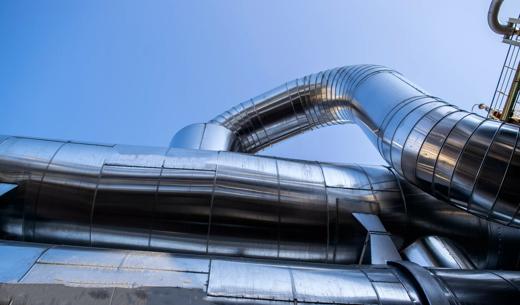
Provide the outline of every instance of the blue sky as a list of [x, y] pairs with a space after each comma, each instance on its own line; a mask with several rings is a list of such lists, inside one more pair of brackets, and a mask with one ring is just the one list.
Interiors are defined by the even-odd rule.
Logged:
[[[230, 107], [294, 78], [337, 66], [366, 63], [382, 64], [394, 68], [429, 92], [466, 109], [476, 103], [487, 102], [491, 99], [507, 49], [500, 37], [489, 30], [486, 21], [489, 0], [331, 1], [241, 1], [158, 1], [101, 0], [87, 1], [33, 1], [5, 0], [0, 3], [0, 134], [18, 135], [97, 142], [166, 146], [175, 132], [187, 124], [206, 121]], [[314, 160], [379, 164], [384, 162], [356, 125], [345, 125], [326, 128], [302, 135], [265, 150], [262, 154]], [[502, 12], [503, 19], [518, 14], [520, 6], [516, 1], [506, 0]]]

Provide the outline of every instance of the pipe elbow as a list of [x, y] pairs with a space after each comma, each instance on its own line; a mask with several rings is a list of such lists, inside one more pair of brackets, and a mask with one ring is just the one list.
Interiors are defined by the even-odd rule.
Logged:
[[515, 29], [511, 26], [507, 24], [502, 24], [499, 19], [499, 14], [501, 6], [503, 2], [503, 0], [492, 0], [488, 12], [488, 24], [492, 31], [498, 34], [503, 35], [511, 35], [514, 30]]
[[354, 119], [352, 112], [353, 108], [352, 97], [358, 86], [365, 80], [373, 75], [380, 73], [397, 73], [392, 70], [381, 66], [373, 65], [357, 65], [336, 68], [308, 75], [286, 83], [260, 95], [237, 105], [219, 115], [207, 123], [221, 126], [232, 132], [236, 138], [236, 143], [231, 150], [248, 153], [255, 153], [271, 145], [307, 131], [331, 125], [351, 123]]
[[517, 126], [496, 122], [462, 110], [436, 97], [430, 95], [395, 71], [384, 67], [372, 65], [356, 65], [328, 70], [306, 76], [287, 83], [230, 109], [204, 125], [226, 131], [218, 150], [225, 150], [252, 153], [297, 134], [324, 126], [352, 122], [360, 126], [390, 166], [409, 182], [421, 188], [426, 192], [472, 214], [510, 226], [520, 227], [520, 194], [516, 191], [520, 169], [520, 132]]

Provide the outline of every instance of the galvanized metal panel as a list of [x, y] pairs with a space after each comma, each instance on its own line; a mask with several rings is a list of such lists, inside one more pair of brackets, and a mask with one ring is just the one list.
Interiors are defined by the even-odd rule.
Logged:
[[150, 244], [153, 249], [198, 253], [207, 253], [207, 241], [211, 199], [213, 194], [215, 175], [215, 171], [180, 169], [164, 168], [162, 171], [154, 211]]
[[212, 260], [208, 286], [208, 295], [213, 296], [221, 296], [260, 299], [290, 301], [294, 300], [293, 295], [291, 281], [291, 276], [288, 268], [282, 266], [247, 263], [234, 261]]
[[349, 188], [354, 189], [364, 189], [369, 190], [371, 189], [371, 185], [365, 172], [359, 166], [350, 164], [342, 164], [324, 163], [320, 163], [321, 169], [322, 167], [325, 182], [327, 187]]
[[118, 268], [124, 261], [128, 251], [111, 249], [89, 248], [83, 248], [63, 246], [58, 246], [50, 249], [44, 253], [38, 261], [38, 263], [52, 264], [85, 266], [102, 267], [111, 267]]
[[112, 148], [104, 146], [68, 143], [57, 152], [49, 165], [48, 170], [42, 182], [36, 214], [35, 238], [39, 241], [71, 244], [90, 245], [90, 216], [95, 192], [104, 160], [115, 152]]
[[[3, 142], [0, 146], [0, 164], [1, 174], [0, 178], [5, 182], [15, 182], [21, 179], [41, 179], [41, 175], [46, 171], [49, 162], [56, 152], [65, 142], [25, 138], [10, 137]], [[3, 166], [8, 166], [4, 170]], [[20, 168], [20, 172], [15, 170]]]
[[172, 287], [205, 289], [207, 279], [207, 275], [202, 273], [182, 272], [155, 270], [116, 268], [48, 264], [36, 264], [27, 274], [22, 281], [23, 283], [46, 284], [62, 284], [71, 286], [92, 287], [121, 287], [125, 288], [140, 287]]
[[115, 246], [127, 246], [144, 249], [149, 247], [152, 218], [161, 168], [119, 166], [112, 166], [104, 165], [93, 208], [91, 241], [92, 245]]
[[[278, 301], [274, 300], [254, 299], [227, 297], [207, 296], [203, 299], [211, 303], [207, 305], [213, 304], [218, 305], [296, 305], [296, 302], [292, 301]], [[313, 305], [312, 303], [308, 305]]]
[[407, 138], [403, 149], [401, 161], [402, 172], [404, 177], [413, 183], [417, 183], [416, 174], [416, 168], [418, 165], [418, 161], [419, 153], [424, 145], [428, 145], [427, 138], [437, 125], [439, 123], [445, 118], [451, 114], [460, 110], [452, 106], [446, 104], [435, 109], [424, 116], [414, 127]]
[[[496, 194], [487, 194], [493, 197], [485, 199], [478, 196], [486, 196], [483, 194], [484, 188], [493, 188], [491, 184], [496, 184], [495, 188], [498, 188], [498, 180], [504, 175], [500, 175], [500, 166], [495, 165], [493, 170], [496, 174], [493, 183], [489, 182], [485, 187], [476, 188], [477, 179], [481, 176], [481, 168], [485, 162], [489, 155], [489, 151], [492, 146], [494, 138], [500, 130], [501, 123], [494, 121], [484, 121], [474, 132], [466, 142], [459, 144], [462, 146], [460, 156], [455, 164], [449, 187], [449, 193], [447, 193], [453, 201], [464, 207], [469, 209], [476, 213], [487, 217], [489, 211], [494, 201]], [[507, 147], [500, 147], [501, 150], [507, 151]], [[516, 142], [516, 134], [511, 141]], [[504, 163], [504, 160], [499, 163]]]
[[278, 247], [279, 203], [279, 187], [276, 160], [248, 155], [225, 152], [220, 154], [211, 213], [211, 226], [208, 238], [208, 252], [213, 253], [237, 256], [260, 257], [277, 257]]
[[469, 113], [462, 111], [458, 111], [447, 116], [438, 122], [437, 125], [432, 128], [422, 144], [415, 166], [415, 175], [419, 184], [425, 187], [429, 187], [432, 183], [435, 172], [437, 160], [443, 145], [452, 130], [459, 121], [469, 114]]
[[351, 304], [377, 304], [378, 300], [377, 296], [368, 279], [361, 271], [353, 269], [348, 270], [328, 269], [300, 269], [292, 268], [292, 275], [294, 280], [295, 298], [300, 302], [313, 302]]
[[451, 131], [446, 139], [442, 144], [434, 169], [433, 184], [433, 191], [441, 195], [447, 196], [449, 191], [452, 177], [460, 155], [461, 155], [467, 142], [473, 133], [484, 120], [485, 119], [474, 114], [471, 114], [458, 121], [455, 127]]
[[406, 99], [404, 99], [395, 103], [392, 112], [386, 114], [385, 117], [386, 122], [384, 126], [380, 126], [382, 137], [381, 151], [386, 161], [390, 164], [392, 164], [393, 152], [397, 143], [393, 142], [396, 132], [403, 129], [409, 132], [411, 126], [406, 126], [402, 127], [401, 123], [407, 118], [408, 114], [413, 113], [415, 109], [434, 102], [435, 100], [429, 96], [419, 95], [414, 96], [410, 96]]
[[399, 124], [396, 129], [392, 137], [392, 147], [390, 152], [392, 163], [392, 167], [398, 172], [402, 175], [403, 173], [401, 166], [402, 156], [405, 143], [409, 136], [411, 132], [416, 125], [422, 118], [433, 110], [446, 105], [446, 103], [441, 101], [437, 101], [433, 99], [428, 102], [412, 110], [404, 116]]
[[326, 261], [328, 240], [327, 231], [328, 226], [327, 217], [327, 205], [325, 183], [321, 169], [316, 163], [277, 159], [280, 184], [280, 245], [279, 258], [298, 259], [317, 261]]
[[120, 144], [114, 146], [114, 149], [117, 153], [110, 156], [106, 159], [105, 164], [109, 165], [128, 166], [154, 167], [158, 167], [160, 168], [163, 164], [165, 159], [165, 155], [168, 149], [163, 147], [150, 147], [146, 146], [124, 145], [118, 145]]
[[400, 282], [392, 271], [392, 269], [391, 268], [387, 268], [383, 267], [368, 267], [363, 269], [363, 271], [370, 281], [375, 282], [376, 282], [399, 283], [401, 283]]
[[361, 167], [366, 174], [369, 179], [371, 187], [375, 191], [381, 190], [388, 191], [398, 191], [400, 190], [398, 182], [396, 177], [387, 167], [381, 166], [371, 166], [363, 165]]
[[379, 297], [381, 305], [400, 305], [413, 304], [407, 292], [401, 283], [387, 283], [377, 282], [372, 284]]
[[147, 252], [133, 251], [128, 253], [124, 261], [120, 266], [121, 268], [144, 269], [157, 270], [180, 271], [190, 272], [207, 273], [209, 272], [209, 267], [210, 259], [206, 257], [188, 256], [167, 253], [155, 252]]
[[355, 212], [364, 212], [369, 213], [378, 211], [377, 203], [373, 199], [372, 191], [366, 190], [327, 187], [328, 213], [328, 221], [329, 244], [327, 261], [330, 262], [346, 264], [357, 264], [361, 253], [366, 236], [366, 231], [352, 215]]
[[215, 151], [196, 150], [176, 148], [172, 148], [168, 150], [164, 163], [164, 168], [189, 169], [215, 171], [217, 166], [219, 153]]
[[18, 211], [12, 211], [2, 212], [0, 217], [4, 218], [9, 213], [9, 217], [6, 217], [6, 225], [9, 229], [8, 235], [30, 241], [34, 240], [35, 218], [41, 182], [47, 171], [49, 163], [58, 150], [66, 143], [64, 142], [51, 141], [35, 139], [10, 137], [3, 142], [0, 146], [0, 181], [10, 183], [23, 183], [25, 191], [15, 198], [14, 206], [24, 207], [22, 212]]

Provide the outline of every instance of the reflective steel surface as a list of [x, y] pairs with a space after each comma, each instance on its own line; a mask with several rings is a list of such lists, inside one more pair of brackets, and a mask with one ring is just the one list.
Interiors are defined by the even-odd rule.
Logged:
[[[11, 137], [0, 148], [13, 150], [2, 155], [2, 180], [21, 185], [16, 198], [1, 206], [2, 232], [5, 237], [30, 241], [140, 249], [151, 249], [175, 252], [206, 253], [237, 256], [276, 258], [337, 263], [357, 263], [363, 260], [362, 255], [370, 254], [364, 246], [367, 235], [373, 233], [356, 220], [355, 213], [378, 215], [399, 246], [416, 238], [405, 229], [410, 213], [404, 204], [413, 205], [413, 201], [401, 187], [404, 181], [399, 181], [393, 172], [383, 167], [331, 164], [272, 158], [225, 152], [121, 146], [110, 146], [48, 141]], [[45, 161], [39, 161], [38, 156], [18, 157], [18, 149], [25, 146], [31, 142], [36, 153], [53, 145], [53, 151], [48, 153]], [[34, 174], [24, 176], [28, 169], [39, 172], [34, 182]], [[430, 199], [434, 204], [427, 208], [432, 209], [440, 203]], [[438, 230], [427, 229], [430, 234], [438, 234]], [[20, 162], [25, 162], [25, 168], [17, 167]], [[371, 241], [382, 237], [377, 235]], [[33, 193], [35, 198], [26, 196]]]
[[[513, 304], [519, 297], [520, 270], [520, 193], [517, 189], [520, 165], [518, 126], [492, 121], [460, 109], [424, 92], [395, 71], [378, 66], [350, 66], [313, 74], [284, 85], [231, 109], [207, 123], [190, 125], [175, 135], [169, 148], [120, 145], [104, 145], [0, 135], [0, 301], [30, 300], [44, 289], [81, 298], [96, 295], [108, 305], [140, 295], [144, 301], [166, 295], [195, 304], [367, 304]], [[271, 157], [249, 154], [312, 128], [349, 122], [359, 124], [390, 166], [329, 163]]]
[[[427, 269], [408, 262], [398, 262], [387, 265], [331, 267], [319, 264], [287, 264], [269, 261], [239, 260], [188, 255], [176, 255], [164, 253], [46, 245], [27, 243], [2, 242], [0, 246], [0, 253], [8, 254], [0, 262], [0, 273], [5, 274], [7, 270], [17, 267], [18, 273], [9, 278], [3, 277], [0, 282], [4, 292], [1, 297], [13, 301], [31, 297], [31, 289], [37, 285], [53, 289], [46, 294], [58, 289], [59, 285], [64, 285], [74, 292], [79, 288], [90, 289], [110, 288], [108, 296], [131, 289], [162, 287], [163, 292], [171, 296], [179, 295], [179, 289], [199, 292], [186, 299], [191, 304], [201, 298], [209, 304], [234, 304], [238, 303], [271, 304], [319, 303], [324, 304], [496, 304], [512, 304], [520, 294], [520, 272], [495, 272], [471, 270], [437, 269]], [[145, 289], [140, 297], [145, 300], [151, 297], [151, 291]], [[61, 288], [60, 300], [64, 300], [71, 295]], [[15, 295], [13, 287], [26, 287]], [[76, 301], [81, 298], [72, 293]], [[478, 291], [468, 289], [475, 287]]]
[[[213, 144], [218, 149], [253, 153], [296, 134], [324, 126], [352, 122], [357, 124], [363, 129], [391, 167], [408, 181], [420, 187], [425, 191], [471, 213], [509, 226], [520, 227], [520, 193], [512, 190], [518, 184], [517, 177], [519, 152], [517, 148], [518, 142], [518, 126], [497, 122], [462, 110], [438, 98], [431, 96], [396, 72], [380, 66], [362, 65], [343, 67], [312, 74], [288, 83], [234, 107], [211, 120], [208, 125], [218, 125], [230, 131], [225, 136], [212, 138], [221, 141], [221, 145]], [[185, 134], [184, 129], [171, 143], [175, 146], [178, 138]], [[201, 146], [186, 145], [193, 149]]]
[[427, 236], [416, 241], [407, 247], [402, 251], [408, 260], [424, 267], [438, 267], [458, 269], [474, 269], [475, 267], [469, 258], [465, 254], [461, 248], [448, 239], [437, 236]]
[[520, 233], [515, 229], [483, 220], [447, 205], [402, 180], [394, 171], [385, 167], [322, 163], [257, 156], [228, 152], [114, 145], [106, 146], [10, 137], [0, 147], [4, 152], [0, 157], [0, 174], [3, 181], [20, 186], [0, 199], [0, 230], [2, 238], [64, 244], [220, 255], [349, 264], [378, 263], [399, 259], [397, 252], [423, 236], [432, 235], [448, 236], [465, 250], [474, 264], [483, 268], [518, 268], [518, 245]]

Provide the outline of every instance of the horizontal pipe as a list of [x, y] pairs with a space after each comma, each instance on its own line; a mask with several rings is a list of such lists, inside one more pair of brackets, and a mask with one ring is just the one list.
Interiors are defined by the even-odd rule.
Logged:
[[518, 284], [520, 272], [491, 270], [464, 270], [432, 268], [424, 268], [409, 262], [392, 262], [388, 265], [335, 266], [317, 264], [251, 260], [135, 251], [127, 251], [26, 243], [4, 242], [0, 245], [2, 275], [0, 279], [0, 299], [1, 303], [26, 304], [60, 301], [64, 303], [85, 304], [114, 301], [113, 304], [139, 303], [144, 300], [153, 304], [171, 301], [182, 304], [326, 304], [415, 304], [419, 305], [478, 304], [484, 305], [505, 304], [516, 304], [520, 294]]
[[96, 246], [234, 256], [270, 258], [346, 264], [359, 262], [364, 249], [367, 232], [352, 213], [365, 213], [378, 215], [398, 247], [405, 246], [423, 235], [449, 236], [468, 251], [477, 266], [491, 268], [501, 267], [516, 268], [520, 235], [517, 230], [488, 222], [444, 204], [400, 179], [387, 167], [323, 163], [258, 156], [228, 152], [116, 145], [100, 145], [15, 137], [6, 137], [0, 144], [0, 182], [18, 184], [10, 197], [0, 198], [0, 230], [2, 238], [74, 245]]
[[520, 193], [516, 189], [520, 182], [520, 151], [518, 140], [519, 126], [494, 121], [463, 110], [428, 94], [396, 72], [380, 66], [362, 65], [333, 69], [303, 77], [234, 107], [213, 119], [208, 124], [224, 127], [230, 131], [233, 139], [228, 136], [221, 138], [229, 144], [230, 150], [252, 153], [289, 137], [318, 127], [349, 122], [354, 122], [361, 127], [391, 167], [408, 181], [432, 195], [480, 217], [518, 228], [520, 224]]

